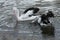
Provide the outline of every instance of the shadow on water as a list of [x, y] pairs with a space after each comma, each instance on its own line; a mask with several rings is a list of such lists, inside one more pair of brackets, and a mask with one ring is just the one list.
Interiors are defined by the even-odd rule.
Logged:
[[41, 31], [43, 31], [41, 33], [44, 40], [55, 40], [55, 29], [53, 25], [48, 25], [50, 26], [45, 26], [41, 27]]
[[49, 35], [49, 36], [52, 35], [54, 36], [55, 32], [55, 29], [53, 25], [52, 24], [50, 25], [41, 27], [42, 34]]

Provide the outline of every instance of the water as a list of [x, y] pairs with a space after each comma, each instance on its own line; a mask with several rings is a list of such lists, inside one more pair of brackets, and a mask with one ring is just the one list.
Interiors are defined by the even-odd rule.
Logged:
[[[38, 25], [35, 25], [28, 22], [20, 22], [17, 24], [17, 26], [16, 26], [18, 28], [14, 29], [15, 26], [16, 25], [16, 21], [15, 18], [13, 17], [13, 15], [12, 15], [12, 9], [14, 6], [17, 6], [17, 8], [19, 9], [20, 12], [20, 14], [23, 13], [24, 10], [29, 7], [35, 6], [40, 8], [40, 13], [45, 13], [46, 10], [48, 10], [50, 8], [50, 9], [53, 9], [55, 15], [60, 15], [60, 12], [59, 11], [60, 11], [60, 6], [59, 6], [60, 4], [57, 3], [57, 2], [44, 2], [44, 1], [40, 2], [39, 0], [37, 2], [33, 0], [32, 2], [30, 2], [31, 0], [25, 1], [25, 0], [20, 1], [20, 0], [17, 0], [17, 1], [16, 0], [2, 0], [0, 1], [0, 38], [1, 40], [4, 40], [3, 38], [5, 37], [6, 40], [60, 40], [60, 17], [56, 17], [52, 20], [53, 22], [52, 23], [54, 25], [54, 28], [55, 28], [55, 35], [53, 36], [52, 35], [49, 36], [41, 33], [42, 31], [40, 30], [40, 27]], [[26, 2], [24, 3], [24, 2]], [[27, 4], [27, 3], [29, 3]], [[31, 4], [33, 4], [31, 5]], [[15, 1], [16, 1], [16, 2]], [[7, 38], [7, 39], [6, 38]]]

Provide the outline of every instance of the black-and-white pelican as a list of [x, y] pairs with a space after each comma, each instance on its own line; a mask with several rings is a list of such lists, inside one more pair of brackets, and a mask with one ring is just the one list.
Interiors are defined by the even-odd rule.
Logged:
[[17, 7], [13, 7], [13, 13], [17, 20], [18, 21], [25, 21], [34, 20], [39, 16], [33, 16], [33, 14], [37, 13], [39, 10], [39, 8], [32, 8], [34, 7], [26, 9], [23, 14], [19, 16], [19, 9], [18, 11]]

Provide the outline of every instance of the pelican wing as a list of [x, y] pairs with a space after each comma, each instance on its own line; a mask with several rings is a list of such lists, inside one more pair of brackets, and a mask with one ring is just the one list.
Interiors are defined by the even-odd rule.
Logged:
[[37, 18], [37, 16], [30, 16], [32, 17], [22, 18], [24, 17], [21, 18], [20, 16], [19, 21], [26, 21], [33, 20]]

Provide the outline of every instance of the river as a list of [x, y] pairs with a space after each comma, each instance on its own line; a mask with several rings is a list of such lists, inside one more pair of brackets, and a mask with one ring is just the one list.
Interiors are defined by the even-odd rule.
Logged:
[[39, 26], [38, 25], [34, 26], [34, 25], [28, 22], [21, 22], [17, 23], [17, 26], [16, 27], [18, 28], [14, 29], [16, 22], [16, 21], [12, 14], [12, 8], [15, 6], [19, 9], [20, 13], [20, 14], [24, 12], [25, 9], [29, 7], [34, 7], [32, 6], [37, 7], [41, 8], [40, 9], [40, 13], [45, 13], [46, 10], [51, 9], [52, 9], [55, 15], [60, 15], [60, 3], [56, 1], [51, 2], [53, 1], [47, 1], [49, 2], [42, 0], [43, 1], [35, 0], [36, 1], [32, 0], [26, 0], [28, 1], [24, 0], [0, 0], [0, 40], [60, 40], [60, 17], [54, 17], [52, 21], [54, 21], [52, 23], [55, 29], [54, 32], [55, 30], [54, 35], [55, 36], [50, 35], [50, 36], [40, 33], [43, 31], [41, 31]]

